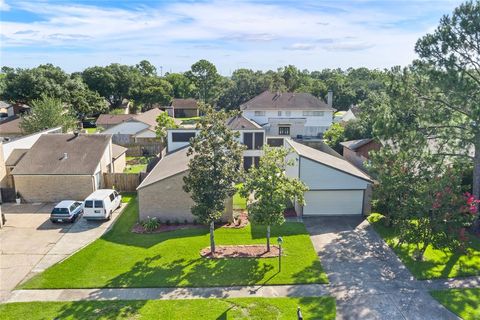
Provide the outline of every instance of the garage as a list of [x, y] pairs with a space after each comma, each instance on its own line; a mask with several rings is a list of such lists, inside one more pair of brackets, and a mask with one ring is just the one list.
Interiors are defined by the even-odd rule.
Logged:
[[305, 206], [296, 202], [294, 204], [297, 216], [335, 216], [364, 215], [370, 212], [371, 185], [373, 181], [367, 174], [359, 169], [339, 155], [332, 151], [330, 153], [312, 148], [287, 138], [286, 143], [292, 151], [286, 158], [292, 165], [287, 167], [286, 172], [287, 176], [298, 178], [308, 186], [309, 190], [304, 194], [305, 200]]
[[303, 209], [303, 216], [332, 215], [358, 215], [362, 214], [363, 206], [363, 202], [364, 190], [333, 190], [331, 191], [309, 191], [304, 194], [306, 204]]

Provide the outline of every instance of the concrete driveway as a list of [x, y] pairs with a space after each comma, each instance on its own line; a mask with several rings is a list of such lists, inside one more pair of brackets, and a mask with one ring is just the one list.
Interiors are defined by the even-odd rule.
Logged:
[[0, 231], [0, 301], [7, 299], [10, 293], [19, 283], [44, 270], [55, 263], [60, 261], [101, 236], [118, 216], [124, 206], [115, 211], [110, 221], [87, 221], [81, 217], [74, 224], [68, 223], [52, 223], [49, 219], [49, 215], [54, 205], [50, 203], [26, 204], [18, 204], [4, 203], [1, 210], [5, 215], [7, 220], [5, 225]]
[[424, 282], [415, 279], [398, 258], [373, 229], [368, 222], [362, 219], [353, 217], [324, 217], [303, 219], [311, 237], [312, 241], [331, 283], [329, 293], [337, 299], [337, 319], [398, 319], [402, 320], [409, 319], [439, 320], [444, 319], [459, 319], [455, 315], [443, 307], [430, 296]]

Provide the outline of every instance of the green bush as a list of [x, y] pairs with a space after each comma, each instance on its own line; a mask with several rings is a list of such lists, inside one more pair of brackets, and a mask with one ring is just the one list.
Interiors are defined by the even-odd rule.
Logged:
[[147, 219], [143, 220], [141, 223], [141, 224], [145, 230], [150, 232], [155, 230], [156, 229], [160, 226], [160, 224], [159, 220], [155, 217], [147, 217]]

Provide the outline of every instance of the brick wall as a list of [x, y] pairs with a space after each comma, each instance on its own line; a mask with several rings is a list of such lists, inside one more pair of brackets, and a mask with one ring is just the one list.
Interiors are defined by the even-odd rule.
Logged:
[[15, 175], [14, 178], [16, 191], [20, 193], [23, 202], [57, 202], [63, 200], [83, 200], [94, 191], [93, 184], [93, 176], [88, 176], [48, 175]]

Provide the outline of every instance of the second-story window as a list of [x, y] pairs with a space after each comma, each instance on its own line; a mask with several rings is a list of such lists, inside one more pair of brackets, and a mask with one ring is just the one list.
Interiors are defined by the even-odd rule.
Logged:
[[254, 114], [256, 116], [265, 116], [265, 111], [255, 111]]
[[253, 133], [249, 132], [244, 132], [243, 135], [243, 143], [247, 148], [248, 150], [252, 150], [253, 148]]
[[282, 111], [278, 111], [278, 116], [282, 116]]
[[303, 116], [324, 116], [324, 112], [322, 111], [303, 111]]
[[290, 135], [290, 127], [279, 127], [278, 130], [279, 128], [278, 134], [281, 135]]
[[259, 150], [263, 148], [264, 142], [264, 133], [262, 132], [256, 132], [254, 135], [254, 146], [256, 150]]
[[290, 115], [291, 117], [291, 111], [287, 111], [286, 110], [285, 115], [289, 117]]

